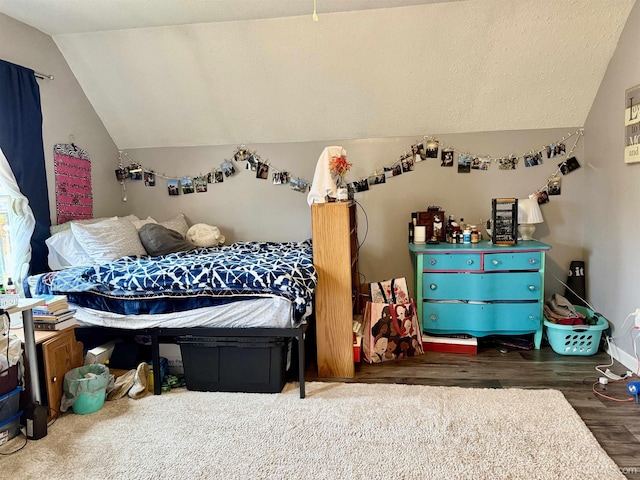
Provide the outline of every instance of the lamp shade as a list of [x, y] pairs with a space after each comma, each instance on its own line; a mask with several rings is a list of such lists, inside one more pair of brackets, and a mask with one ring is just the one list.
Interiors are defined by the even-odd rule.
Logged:
[[532, 199], [527, 198], [525, 199], [518, 199], [518, 224], [536, 224], [543, 223], [544, 221], [541, 210], [536, 198]]

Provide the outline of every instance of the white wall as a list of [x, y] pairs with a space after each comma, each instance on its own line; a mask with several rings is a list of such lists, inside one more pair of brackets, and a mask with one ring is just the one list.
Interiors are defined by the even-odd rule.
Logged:
[[636, 4], [633, 8], [592, 107], [585, 126], [587, 134], [585, 151], [588, 164], [584, 196], [586, 261], [589, 272], [589, 295], [591, 303], [614, 324], [615, 343], [625, 351], [621, 355], [626, 365], [636, 371], [638, 364], [632, 355], [633, 349], [629, 334], [632, 318], [625, 324], [626, 316], [640, 306], [640, 250], [637, 245], [640, 234], [640, 216], [637, 211], [640, 204], [640, 163], [625, 165], [623, 153], [625, 144], [624, 122], [625, 90], [640, 85], [640, 59], [637, 54], [640, 43], [640, 5]]
[[[361, 269], [368, 282], [399, 276], [412, 277], [411, 263], [407, 248], [407, 227], [411, 212], [425, 210], [430, 205], [439, 205], [449, 214], [464, 218], [468, 223], [477, 223], [490, 217], [492, 197], [524, 197], [542, 187], [556, 170], [561, 159], [548, 159], [540, 166], [525, 168], [522, 161], [515, 171], [501, 171], [495, 163], [488, 172], [473, 171], [468, 174], [457, 174], [457, 168], [443, 168], [436, 159], [417, 163], [413, 172], [390, 179], [388, 183], [371, 187], [370, 191], [355, 194], [364, 211], [359, 209], [359, 237], [364, 243], [360, 251]], [[220, 184], [209, 185], [209, 192], [169, 197], [167, 193], [166, 180], [158, 177], [155, 187], [145, 187], [142, 181], [127, 181], [128, 203], [132, 212], [142, 218], [149, 215], [160, 221], [183, 212], [191, 223], [202, 222], [217, 225], [229, 240], [300, 240], [311, 236], [310, 210], [304, 194], [294, 192], [289, 187], [254, 178], [256, 173], [244, 169], [243, 163], [237, 174]], [[308, 180], [312, 179], [318, 158], [327, 145], [341, 145], [347, 150], [348, 158], [354, 165], [347, 179], [356, 180], [393, 163], [421, 137], [386, 138], [294, 143], [246, 145], [276, 167]], [[536, 229], [536, 238], [552, 245], [547, 264], [547, 292], [565, 292], [553, 276], [565, 281], [570, 260], [582, 260], [582, 206], [584, 191], [584, 169], [580, 168], [563, 178], [562, 195], [552, 196], [550, 202], [542, 206], [545, 223]], [[576, 131], [576, 126], [571, 128], [444, 135], [438, 136], [440, 142], [466, 152], [497, 157], [537, 150]], [[235, 146], [140, 149], [127, 152], [131, 159], [166, 176], [194, 176], [211, 170], [233, 154]], [[584, 154], [581, 140], [574, 153], [581, 162]], [[567, 140], [567, 151], [573, 144], [573, 140]]]
[[94, 216], [101, 216], [121, 214], [126, 211], [126, 205], [122, 205], [118, 191], [110, 180], [114, 177], [114, 161], [117, 157], [117, 149], [95, 112], [51, 37], [35, 29], [4, 15], [0, 14], [0, 58], [6, 61], [27, 67], [43, 73], [55, 75], [55, 80], [38, 80], [40, 89], [43, 118], [43, 139], [52, 223], [57, 223], [56, 212], [53, 153], [53, 146], [58, 143], [69, 143], [69, 136], [74, 135], [75, 144], [89, 152], [92, 164], [92, 178], [94, 201]]

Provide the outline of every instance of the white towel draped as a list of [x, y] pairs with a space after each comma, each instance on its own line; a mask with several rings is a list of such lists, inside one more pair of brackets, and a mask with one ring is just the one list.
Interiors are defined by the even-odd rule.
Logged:
[[328, 196], [336, 197], [337, 193], [336, 180], [331, 174], [330, 169], [330, 161], [332, 157], [338, 157], [342, 155], [346, 155], [346, 151], [340, 146], [331, 146], [325, 148], [319, 158], [316, 167], [313, 179], [307, 200], [310, 207], [314, 203], [326, 203], [325, 197]]

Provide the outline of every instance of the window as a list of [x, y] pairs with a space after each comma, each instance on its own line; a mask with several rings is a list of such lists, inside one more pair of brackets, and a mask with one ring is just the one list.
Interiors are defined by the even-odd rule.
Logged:
[[9, 211], [11, 199], [10, 195], [0, 195], [0, 282], [4, 285], [7, 279], [5, 274], [10, 270], [9, 266], [11, 251], [11, 244], [9, 218]]

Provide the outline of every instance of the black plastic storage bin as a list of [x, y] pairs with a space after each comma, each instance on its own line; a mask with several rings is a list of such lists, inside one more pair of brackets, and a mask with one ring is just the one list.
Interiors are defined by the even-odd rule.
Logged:
[[215, 391], [265, 393], [280, 393], [286, 380], [286, 371], [287, 343], [284, 338], [242, 337], [210, 337], [186, 335], [177, 337], [176, 341], [180, 346], [187, 389], [198, 391]]

